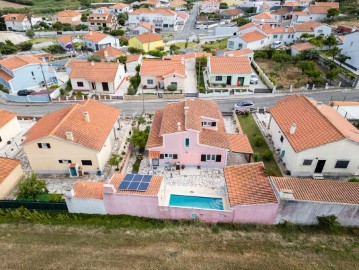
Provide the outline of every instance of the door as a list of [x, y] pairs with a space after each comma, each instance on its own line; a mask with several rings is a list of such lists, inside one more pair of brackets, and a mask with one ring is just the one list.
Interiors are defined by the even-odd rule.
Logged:
[[322, 173], [324, 167], [326, 162], [326, 160], [318, 160], [314, 173], [318, 173], [318, 174]]
[[91, 82], [91, 84], [92, 90], [96, 90], [96, 82]]
[[238, 77], [237, 84], [237, 86], [243, 86], [244, 80], [244, 78], [242, 77]]
[[109, 91], [109, 87], [107, 82], [102, 82], [102, 85], [103, 91]]
[[227, 76], [227, 85], [231, 85], [232, 76]]
[[70, 167], [70, 173], [72, 177], [74, 177], [78, 176], [77, 173], [76, 167]]

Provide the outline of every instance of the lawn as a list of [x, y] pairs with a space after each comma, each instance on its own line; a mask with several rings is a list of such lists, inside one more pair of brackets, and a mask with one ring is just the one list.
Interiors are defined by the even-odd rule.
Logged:
[[[185, 47], [186, 42], [179, 42], [177, 43], [174, 44], [182, 49], [184, 49]], [[188, 42], [188, 46], [187, 48], [191, 48], [197, 45], [199, 43], [193, 42]]]
[[[285, 226], [272, 226], [223, 224], [211, 225], [198, 222], [174, 222], [122, 216], [73, 215], [41, 212], [36, 213], [35, 222], [30, 218], [20, 218], [21, 214], [12, 212], [11, 217], [0, 214], [0, 269], [7, 269], [118, 269], [254, 269], [357, 269], [359, 246], [359, 231], [354, 229], [345, 229], [337, 233], [327, 233], [313, 227]], [[57, 214], [57, 219], [46, 225], [44, 219]]]
[[207, 42], [204, 44], [202, 46], [203, 49], [207, 48], [212, 49], [226, 49], [227, 47], [227, 42], [229, 38], [224, 38], [226, 39], [223, 39], [215, 41], [211, 41]]
[[247, 135], [253, 150], [255, 153], [259, 153], [259, 156], [258, 161], [263, 161], [265, 167], [272, 176], [282, 176], [277, 164], [273, 158], [269, 161], [263, 160], [262, 156], [265, 150], [269, 149], [267, 144], [266, 142], [261, 146], [256, 146], [255, 143], [255, 135], [263, 137], [261, 132], [258, 127], [251, 114], [247, 115], [249, 116], [242, 115], [238, 116], [239, 121], [242, 129], [245, 134]]
[[30, 40], [33, 44], [36, 44], [44, 42], [56, 42], [56, 38], [54, 37], [37, 37], [39, 38], [34, 38]]

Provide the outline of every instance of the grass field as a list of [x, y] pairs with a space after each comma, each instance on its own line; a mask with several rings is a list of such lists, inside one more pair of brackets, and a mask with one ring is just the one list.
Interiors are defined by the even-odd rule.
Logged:
[[265, 150], [269, 149], [267, 143], [266, 145], [266, 141], [262, 146], [256, 146], [255, 143], [255, 135], [262, 136], [263, 138], [262, 134], [259, 129], [251, 114], [247, 115], [249, 116], [242, 115], [238, 116], [239, 121], [242, 129], [245, 134], [247, 134], [249, 140], [252, 147], [253, 151], [259, 153], [260, 155], [258, 161], [263, 161], [266, 169], [267, 169], [271, 172], [273, 176], [282, 176], [282, 175], [274, 159], [267, 161], [263, 160], [262, 156]]
[[1, 0], [0, 1], [0, 6], [1, 10], [3, 8], [23, 8], [28, 6], [16, 3], [9, 2]]
[[224, 38], [226, 39], [222, 39], [217, 41], [211, 41], [204, 44], [202, 46], [203, 49], [207, 48], [212, 49], [223, 49], [227, 48], [227, 44], [228, 38]]
[[56, 38], [54, 37], [37, 37], [39, 38], [34, 38], [30, 40], [33, 44], [36, 44], [46, 42], [56, 42]]

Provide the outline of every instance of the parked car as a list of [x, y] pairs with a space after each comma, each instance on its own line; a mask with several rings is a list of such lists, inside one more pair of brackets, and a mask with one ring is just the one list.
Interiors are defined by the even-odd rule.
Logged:
[[250, 77], [250, 84], [258, 84], [259, 80], [257, 75], [254, 73], [252, 73]]
[[245, 100], [238, 103], [234, 104], [234, 109], [237, 114], [239, 114], [247, 112], [254, 111], [255, 109], [254, 105], [255, 106], [254, 102], [249, 100]]
[[275, 41], [271, 46], [271, 48], [277, 49], [278, 48], [282, 45], [282, 41]]
[[17, 93], [18, 96], [26, 96], [31, 95], [29, 94], [36, 92], [32, 90], [19, 90]]

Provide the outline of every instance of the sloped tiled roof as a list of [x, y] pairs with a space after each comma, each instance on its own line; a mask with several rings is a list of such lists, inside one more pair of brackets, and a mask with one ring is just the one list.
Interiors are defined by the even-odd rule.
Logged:
[[138, 61], [138, 60], [141, 56], [140, 54], [137, 54], [133, 55], [128, 55], [127, 58], [126, 63], [135, 62], [133, 61]]
[[143, 33], [145, 34], [138, 35], [133, 38], [139, 39], [138, 40], [142, 43], [148, 43], [163, 40], [161, 36], [159, 34], [155, 33]]
[[227, 134], [227, 136], [229, 144], [229, 148], [232, 152], [241, 153], [253, 153], [253, 150], [248, 139], [247, 135], [243, 134]]
[[265, 24], [261, 26], [261, 29], [268, 34], [272, 34], [287, 33], [294, 33], [294, 28], [290, 26], [287, 27], [283, 26], [276, 26], [276, 27]]
[[74, 197], [86, 199], [97, 199], [102, 200], [103, 196], [104, 182], [100, 182], [82, 181], [77, 181], [73, 186]]
[[0, 157], [0, 184], [8, 177], [17, 166], [21, 164], [21, 161], [19, 160], [12, 159]]
[[187, 2], [182, 0], [173, 0], [172, 2], [171, 0], [170, 7], [172, 8], [176, 8], [180, 6], [183, 6], [187, 4]]
[[12, 112], [4, 110], [1, 110], [0, 108], [0, 128], [1, 128], [11, 121], [15, 116], [16, 118], [16, 114]]
[[[284, 135], [288, 140], [291, 145], [296, 152], [341, 140], [346, 138], [359, 143], [359, 131], [336, 111], [327, 105], [321, 104], [318, 109], [315, 101], [310, 101], [307, 97], [295, 95], [279, 101], [277, 105], [271, 108], [270, 112], [282, 131]], [[296, 128], [295, 132], [292, 136], [289, 131], [292, 124], [296, 124]]]
[[308, 9], [309, 14], [327, 14], [328, 10], [332, 8], [331, 7], [325, 6], [310, 6], [306, 9]]
[[282, 177], [271, 177], [273, 181], [275, 187], [280, 193], [282, 189], [283, 190], [289, 190], [293, 191], [293, 195], [295, 200], [309, 201], [324, 202], [341, 203], [348, 204], [359, 204], [359, 183], [351, 182], [347, 182], [335, 180], [318, 180], [298, 178]]
[[171, 16], [175, 16], [176, 14], [176, 12], [169, 9], [163, 8], [140, 8], [128, 14], [131, 15], [149, 14], [157, 14]]
[[297, 3], [299, 2], [293, 2], [295, 1], [291, 2], [287, 2], [283, 4], [283, 7], [298, 7], [301, 6]]
[[3, 66], [9, 70], [14, 70], [21, 67], [31, 64], [44, 64], [46, 63], [40, 60], [37, 57], [30, 55], [23, 56], [15, 56], [7, 58], [4, 59], [0, 61], [0, 65]]
[[212, 56], [208, 58], [208, 63], [209, 69], [211, 74], [251, 74], [252, 72], [251, 66], [248, 57], [245, 56], [241, 57], [236, 57], [216, 56]]
[[251, 27], [256, 26], [254, 23], [248, 23], [244, 25], [243, 25], [238, 28], [240, 31], [243, 30], [247, 29]]
[[317, 2], [316, 1], [315, 6], [324, 7], [334, 8], [335, 9], [339, 9], [339, 2]]
[[58, 42], [66, 44], [66, 43], [70, 43], [75, 37], [70, 35], [64, 35], [60, 37], [57, 39]]
[[233, 207], [239, 205], [263, 204], [272, 203], [279, 203], [272, 188], [270, 182], [268, 178], [264, 173], [264, 166], [262, 162], [259, 163], [252, 163], [240, 165], [230, 166], [225, 167], [224, 170], [225, 179], [227, 188], [230, 205]]
[[6, 81], [10, 81], [11, 80], [15, 78], [3, 70], [1, 68], [0, 70], [0, 78], [1, 78]]
[[295, 12], [294, 11], [293, 15], [300, 16], [309, 16], [309, 12], [299, 11]]
[[311, 49], [315, 48], [315, 46], [307, 42], [305, 43], [304, 43], [293, 45], [290, 47], [298, 51], [310, 50]]
[[111, 8], [109, 9], [120, 9], [125, 8], [130, 6], [124, 3], [118, 3], [114, 5], [109, 7]]
[[[286, 8], [280, 8], [272, 12], [271, 13], [271, 14], [278, 15], [285, 15], [290, 13], [290, 11]], [[298, 4], [297, 5], [298, 7]]]
[[57, 13], [57, 16], [60, 17], [75, 17], [81, 15], [81, 13], [77, 11], [71, 10], [63, 10], [65, 11], [61, 11]]
[[230, 57], [239, 57], [244, 56], [255, 53], [249, 48], [244, 48], [246, 49], [243, 49], [235, 51], [228, 51], [224, 53], [225, 56]]
[[[140, 26], [141, 26], [149, 30], [151, 30], [151, 31], [155, 29], [155, 26], [147, 22], [142, 22], [137, 25]], [[136, 25], [135, 29], [137, 27]]]
[[[120, 110], [118, 109], [90, 99], [67, 107], [55, 112], [50, 113], [43, 117], [26, 133], [27, 137], [23, 143], [24, 144], [49, 136], [60, 138], [66, 140], [65, 132], [73, 132], [74, 141], [73, 142], [95, 150], [100, 151], [104, 144], [120, 114]], [[84, 112], [88, 112], [90, 117], [90, 122], [85, 122], [83, 114]]]
[[267, 36], [258, 31], [254, 30], [255, 31], [248, 32], [240, 35], [239, 37], [245, 41], [251, 43], [249, 42], [253, 42], [267, 38]]
[[[173, 60], [179, 60], [186, 59], [184, 60], [190, 59], [204, 57], [208, 57], [213, 55], [211, 53], [203, 52], [194, 52], [192, 53], [185, 54], [173, 55], [169, 57], [169, 58]], [[167, 56], [166, 58], [168, 58]]]
[[258, 19], [272, 19], [273, 17], [273, 15], [269, 12], [263, 12], [261, 13], [256, 15], [251, 18]]
[[219, 14], [224, 15], [233, 16], [237, 16], [244, 13], [243, 12], [241, 9], [228, 9], [223, 11]]
[[310, 32], [314, 31], [314, 29], [318, 27], [323, 25], [322, 23], [314, 21], [309, 21], [302, 23], [298, 24], [294, 24], [293, 27], [294, 28], [296, 32]]
[[121, 64], [113, 62], [91, 62], [86, 61], [82, 62], [77, 62], [73, 63], [71, 71], [68, 78], [82, 78], [90, 81], [97, 82], [114, 82], [118, 69]]
[[[101, 56], [101, 58], [106, 59], [108, 57], [118, 57], [122, 55], [126, 55], [125, 52], [122, 51], [118, 49], [111, 46], [106, 46], [108, 47], [102, 48], [102, 49], [95, 52], [93, 54]], [[105, 56], [105, 54], [107, 51], [107, 56]]]
[[156, 110], [154, 115], [151, 128], [146, 146], [147, 150], [149, 148], [161, 146], [163, 145], [163, 139], [161, 135], [160, 137], [160, 133], [162, 122], [163, 114], [163, 110]]
[[154, 60], [144, 59], [142, 62], [141, 66], [140, 75], [147, 75], [166, 76], [172, 74], [176, 74], [182, 77], [186, 77], [185, 65], [179, 60]]
[[4, 20], [5, 21], [9, 21], [20, 22], [24, 21], [25, 17], [26, 19], [26, 14], [18, 14], [10, 13], [8, 14], [3, 16]]
[[89, 40], [94, 42], [98, 42], [107, 37], [109, 35], [99, 32], [94, 31], [92, 32], [91, 32], [83, 36], [84, 41], [85, 40]]

